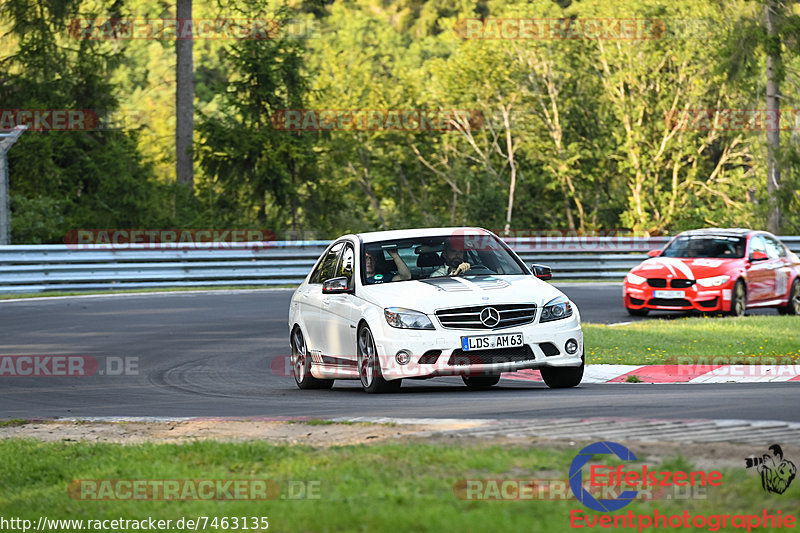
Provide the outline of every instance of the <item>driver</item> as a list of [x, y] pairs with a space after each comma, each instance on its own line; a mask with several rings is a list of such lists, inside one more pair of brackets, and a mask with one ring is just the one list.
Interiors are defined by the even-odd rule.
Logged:
[[461, 250], [455, 249], [450, 239], [445, 242], [441, 257], [444, 264], [431, 273], [429, 277], [456, 276], [465, 273], [470, 269], [470, 264], [466, 261], [465, 250]]

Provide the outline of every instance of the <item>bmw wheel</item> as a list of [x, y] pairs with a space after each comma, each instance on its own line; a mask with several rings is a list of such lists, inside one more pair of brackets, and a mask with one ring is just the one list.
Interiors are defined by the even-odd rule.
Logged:
[[322, 379], [314, 378], [311, 374], [311, 361], [307, 351], [305, 341], [300, 327], [295, 327], [291, 336], [291, 343], [292, 353], [291, 358], [292, 370], [297, 384], [300, 389], [330, 389], [335, 381], [331, 379]]
[[795, 279], [791, 287], [789, 299], [786, 306], [779, 307], [778, 310], [780, 314], [787, 315], [800, 315], [800, 278]]
[[383, 378], [380, 363], [375, 345], [374, 339], [368, 326], [363, 325], [358, 329], [357, 344], [357, 362], [359, 375], [364, 391], [368, 393], [380, 393], [397, 391], [401, 385], [401, 379], [388, 381]]
[[747, 304], [747, 293], [745, 284], [742, 280], [738, 280], [735, 285], [733, 291], [731, 304], [731, 308], [729, 312], [730, 316], [740, 317], [745, 315]]

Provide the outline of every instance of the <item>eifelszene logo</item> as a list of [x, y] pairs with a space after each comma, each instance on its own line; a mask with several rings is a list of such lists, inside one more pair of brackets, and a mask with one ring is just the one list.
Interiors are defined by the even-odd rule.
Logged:
[[783, 494], [790, 485], [796, 474], [797, 470], [796, 466], [790, 461], [784, 458], [781, 446], [777, 444], [773, 444], [768, 448], [771, 453], [765, 453], [760, 457], [749, 457], [745, 459], [746, 469], [755, 468], [761, 477], [762, 487], [764, 491], [768, 493]]
[[639, 490], [622, 490], [630, 488], [643, 489], [661, 487], [692, 487], [721, 486], [722, 474], [718, 471], [704, 472], [706, 471], [657, 470], [645, 464], [633, 466], [627, 469], [625, 465], [611, 466], [592, 464], [589, 469], [589, 487], [612, 487], [620, 491], [616, 498], [598, 499], [583, 487], [582, 467], [594, 459], [594, 455], [616, 455], [621, 461], [637, 461], [636, 456], [626, 447], [617, 443], [605, 441], [592, 444], [580, 450], [570, 465], [569, 474], [570, 487], [577, 500], [590, 509], [601, 512], [616, 511], [626, 506], [637, 497]]

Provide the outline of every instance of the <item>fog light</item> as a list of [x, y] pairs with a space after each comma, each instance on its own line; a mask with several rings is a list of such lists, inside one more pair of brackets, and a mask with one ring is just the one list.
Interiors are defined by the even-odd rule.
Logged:
[[406, 350], [400, 350], [396, 355], [396, 360], [398, 364], [403, 365], [407, 365], [410, 360], [410, 352]]
[[569, 354], [573, 354], [577, 352], [578, 348], [578, 344], [576, 340], [574, 339], [570, 339], [566, 342], [565, 347], [565, 351]]

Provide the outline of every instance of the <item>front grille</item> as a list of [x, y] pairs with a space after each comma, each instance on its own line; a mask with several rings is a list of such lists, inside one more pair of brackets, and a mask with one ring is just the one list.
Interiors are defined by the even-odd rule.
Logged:
[[706, 301], [701, 301], [697, 303], [702, 307], [709, 308], [716, 307], [717, 305], [718, 298], [714, 298]]
[[[687, 279], [671, 279], [668, 285], [672, 288], [688, 288], [694, 285], [696, 282], [695, 280]], [[662, 278], [648, 278], [647, 280], [649, 287], [660, 288], [667, 288], [667, 280]]]
[[536, 360], [531, 348], [527, 345], [520, 347], [507, 348], [473, 352], [465, 352], [460, 349], [454, 350], [448, 361], [448, 365], [457, 366], [482, 365]]
[[[498, 329], [522, 325], [532, 322], [535, 318], [537, 308], [536, 304], [503, 304], [497, 305], [474, 306], [439, 310], [435, 313], [443, 328], [460, 329]], [[496, 326], [488, 327], [481, 322], [480, 317], [481, 310], [491, 306], [499, 312], [500, 320]]]
[[691, 306], [691, 304], [688, 300], [684, 299], [660, 298], [653, 298], [647, 303], [650, 305], [672, 307], [682, 307]]

